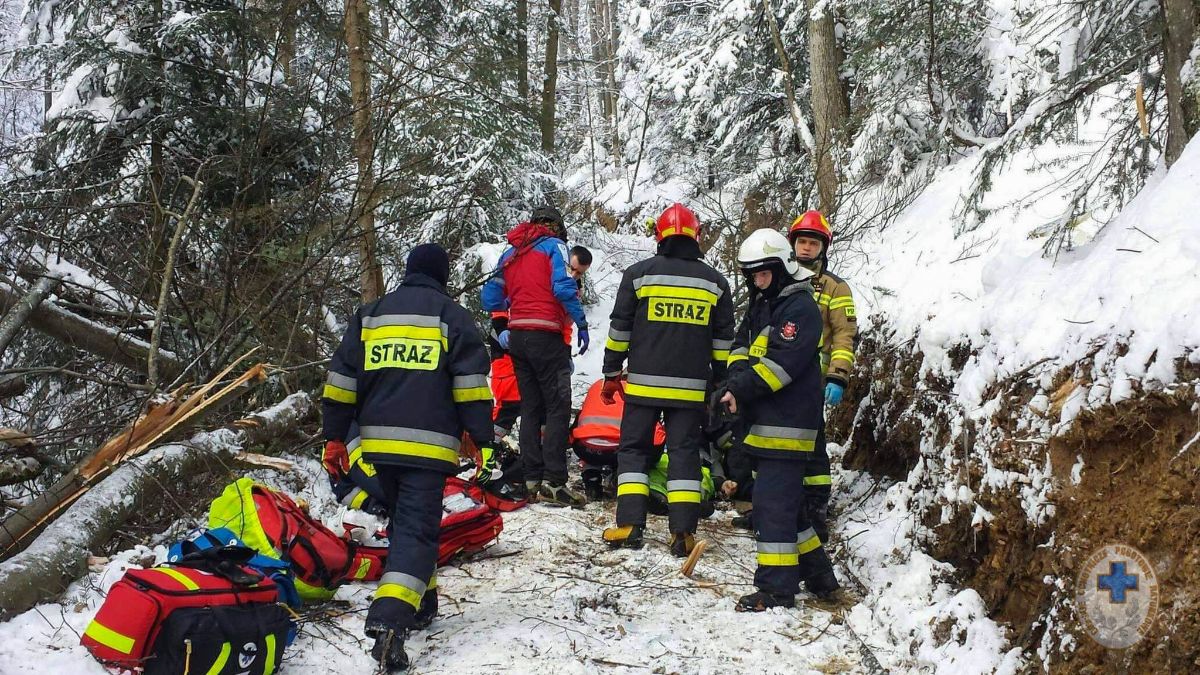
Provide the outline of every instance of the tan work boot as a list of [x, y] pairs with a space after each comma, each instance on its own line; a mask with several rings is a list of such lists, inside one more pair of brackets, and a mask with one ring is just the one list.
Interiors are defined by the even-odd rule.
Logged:
[[634, 525], [626, 525], [606, 528], [603, 533], [603, 538], [610, 548], [616, 549], [620, 548], [641, 549], [644, 544], [644, 534], [643, 527]]

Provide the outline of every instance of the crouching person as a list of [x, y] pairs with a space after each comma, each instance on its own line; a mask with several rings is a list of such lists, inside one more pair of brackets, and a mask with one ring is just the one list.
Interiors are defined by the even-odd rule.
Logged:
[[836, 601], [839, 586], [828, 555], [806, 518], [804, 477], [823, 426], [822, 377], [819, 350], [822, 327], [820, 312], [814, 299], [811, 284], [796, 279], [805, 277], [791, 255], [787, 240], [775, 230], [757, 230], [739, 248], [739, 265], [750, 287], [750, 304], [735, 337], [729, 361], [729, 379], [719, 399], [730, 411], [742, 415], [740, 443], [756, 460], [757, 476], [752, 494], [758, 551], [754, 583], [758, 591], [737, 601], [738, 611], [762, 611], [772, 607], [792, 607], [802, 580], [809, 591], [825, 602]]
[[438, 610], [435, 575], [445, 478], [457, 472], [460, 442], [463, 432], [490, 457], [492, 444], [491, 397], [486, 378], [489, 362], [484, 343], [468, 311], [454, 302], [445, 291], [450, 269], [446, 251], [434, 243], [417, 246], [409, 256], [402, 286], [358, 310], [350, 319], [347, 332], [333, 357], [323, 398], [326, 465], [350, 469], [346, 443], [352, 422], [358, 422], [358, 446], [362, 459], [373, 465], [386, 503], [390, 505], [389, 553], [384, 573], [366, 619], [365, 634], [375, 640], [371, 655], [391, 673], [405, 669], [410, 662], [402, 646], [409, 630], [429, 624]]

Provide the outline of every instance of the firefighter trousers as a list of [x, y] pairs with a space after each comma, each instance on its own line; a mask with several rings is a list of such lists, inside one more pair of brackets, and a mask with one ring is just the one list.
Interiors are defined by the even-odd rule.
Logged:
[[702, 425], [705, 415], [704, 409], [682, 408], [663, 408], [626, 402], [623, 411], [618, 454], [616, 519], [618, 526], [645, 525], [650, 491], [649, 472], [658, 461], [661, 451], [654, 444], [655, 425], [662, 414], [667, 437], [666, 448], [669, 457], [667, 488], [669, 531], [673, 533], [695, 533], [699, 518], [702, 498], [700, 453], [703, 445]]
[[390, 545], [383, 575], [366, 618], [366, 633], [371, 636], [390, 629], [399, 633], [413, 627], [417, 609], [433, 600], [426, 595], [436, 595], [436, 569], [442, 512], [442, 498], [446, 477], [444, 473], [427, 469], [378, 464], [376, 468], [379, 481], [392, 507], [389, 534]]
[[806, 465], [804, 480], [806, 512], [809, 524], [817, 534], [823, 544], [828, 544], [828, 508], [831, 495], [831, 468], [826, 446], [825, 432], [822, 428], [818, 434], [812, 458]]
[[808, 459], [777, 459], [760, 457], [757, 461], [757, 476], [753, 493], [754, 524], [757, 532], [757, 562], [754, 583], [759, 590], [780, 595], [796, 595], [802, 580], [810, 592], [823, 595], [838, 588], [831, 562], [819, 537], [808, 522], [804, 481]]

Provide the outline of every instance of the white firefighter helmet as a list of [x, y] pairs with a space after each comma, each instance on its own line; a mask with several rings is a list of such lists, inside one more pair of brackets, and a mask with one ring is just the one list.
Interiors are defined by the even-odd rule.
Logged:
[[774, 229], [760, 229], [751, 233], [738, 248], [738, 264], [743, 272], [754, 272], [767, 265], [774, 263], [780, 264], [789, 276], [801, 280], [806, 278], [812, 274], [800, 266], [795, 260], [792, 248], [785, 236]]

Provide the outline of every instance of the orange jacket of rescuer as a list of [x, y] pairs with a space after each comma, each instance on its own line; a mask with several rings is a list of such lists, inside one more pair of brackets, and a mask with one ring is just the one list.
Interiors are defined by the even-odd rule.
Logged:
[[[601, 398], [603, 378], [593, 383], [587, 393], [571, 434], [571, 441], [583, 443], [596, 449], [614, 449], [619, 445], [621, 420], [624, 406], [624, 396], [622, 391], [618, 391], [614, 398], [614, 404], [605, 404]], [[655, 446], [662, 446], [666, 441], [666, 433], [661, 423], [656, 423], [654, 441]]]

